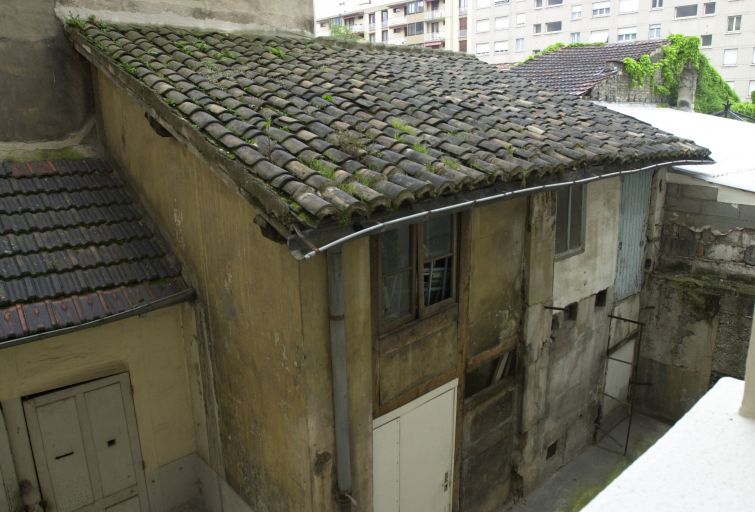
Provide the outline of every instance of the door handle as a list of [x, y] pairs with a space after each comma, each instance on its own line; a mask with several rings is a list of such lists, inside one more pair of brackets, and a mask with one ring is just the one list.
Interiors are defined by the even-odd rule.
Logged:
[[449, 487], [449, 473], [450, 472], [446, 471], [444, 477], [443, 488], [444, 492], [447, 492]]
[[75, 452], [71, 451], [55, 457], [55, 460], [59, 460], [74, 454], [74, 453]]

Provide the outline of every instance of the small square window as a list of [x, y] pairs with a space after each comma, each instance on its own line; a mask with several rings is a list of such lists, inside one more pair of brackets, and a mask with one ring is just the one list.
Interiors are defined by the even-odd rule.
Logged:
[[707, 15], [711, 15], [715, 14], [716, 10], [716, 3], [714, 2], [710, 2], [708, 3], [704, 3], [704, 14]]
[[542, 25], [540, 24], [534, 24], [533, 27], [533, 32], [536, 34], [538, 34], [542, 32]]
[[579, 184], [557, 189], [556, 204], [556, 255], [562, 255], [576, 252], [582, 249], [584, 236], [584, 184]]
[[698, 12], [698, 4], [689, 4], [691, 5], [679, 6], [675, 7], [675, 17], [678, 18], [692, 17], [697, 16]]
[[599, 16], [606, 16], [610, 15], [611, 5], [611, 1], [604, 1], [600, 2], [594, 2], [592, 5], [592, 16], [596, 17]]
[[524, 51], [524, 38], [517, 38], [515, 41], [515, 50], [516, 52], [520, 52]]
[[596, 294], [595, 299], [595, 307], [598, 308], [602, 308], [606, 306], [607, 300], [607, 290], [604, 289]]
[[579, 43], [580, 41], [581, 36], [580, 32], [574, 32], [570, 34], [570, 42], [573, 43]]
[[704, 47], [710, 47], [712, 44], [712, 37], [711, 33], [706, 35], [701, 35], [701, 46]]
[[729, 16], [727, 19], [727, 32], [737, 32], [741, 31], [741, 27], [742, 15], [737, 15], [735, 16]]
[[661, 25], [659, 24], [649, 25], [649, 33], [648, 35], [649, 39], [657, 39], [661, 38]]
[[517, 14], [516, 21], [516, 25], [519, 26], [524, 26], [526, 23], [526, 18], [525, 14], [521, 13], [523, 14]]
[[654, 9], [659, 9], [663, 7], [663, 0], [651, 0], [651, 8]]

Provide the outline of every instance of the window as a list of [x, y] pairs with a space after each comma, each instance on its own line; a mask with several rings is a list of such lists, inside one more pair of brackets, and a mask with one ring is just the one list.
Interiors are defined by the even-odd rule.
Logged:
[[517, 14], [516, 21], [516, 25], [519, 26], [524, 26], [526, 22], [525, 20], [526, 20], [525, 14], [521, 13], [523, 14]]
[[692, 5], [679, 6], [675, 8], [675, 17], [677, 18], [692, 17], [697, 16], [698, 8], [698, 4], [690, 4]]
[[495, 0], [494, 3], [495, 6], [509, 4], [510, 2], [510, 0]]
[[609, 30], [594, 30], [596, 31], [591, 31], [589, 41], [591, 43], [607, 43], [609, 38]]
[[544, 7], [543, 6], [543, 0], [534, 0], [535, 6], [536, 9]]
[[422, 316], [436, 305], [452, 302], [455, 296], [456, 240], [456, 221], [454, 216], [445, 216], [432, 219], [424, 223], [402, 227], [386, 232], [378, 237], [379, 251], [380, 300], [381, 328], [386, 329]]
[[550, 6], [556, 6], [561, 5], [563, 4], [563, 0], [547, 0], [547, 5]]
[[579, 184], [557, 189], [556, 200], [556, 254], [561, 255], [578, 251], [582, 248], [584, 235], [584, 185]]
[[498, 17], [496, 18], [495, 19], [495, 29], [497, 30], [501, 30], [508, 29], [509, 27], [509, 18], [507, 17]]
[[515, 41], [515, 51], [518, 52], [524, 51], [524, 38], [517, 38]]
[[659, 24], [654, 24], [649, 26], [649, 31], [648, 38], [651, 39], [657, 39], [661, 38], [661, 25]]
[[408, 3], [406, 7], [406, 13], [411, 14], [420, 13], [424, 11], [424, 0], [419, 0], [412, 2]]
[[725, 49], [723, 56], [723, 66], [737, 66], [738, 49], [734, 49]]
[[374, 25], [376, 22], [376, 14], [374, 13], [370, 13], [368, 17], [368, 21], [370, 25]]
[[741, 30], [741, 22], [742, 18], [741, 14], [736, 16], [729, 16], [727, 23], [727, 32], [737, 32]]
[[755, 64], [755, 48], [753, 48], [752, 63], [753, 64]]
[[370, 33], [372, 34], [369, 34], [369, 42], [372, 43], [376, 43], [376, 35], [374, 33]]
[[552, 22], [546, 23], [546, 32], [550, 33], [553, 32], [560, 32], [562, 29], [562, 24], [561, 20], [556, 22]]
[[572, 32], [570, 35], [570, 42], [573, 43], [579, 43], [580, 41], [580, 32]]
[[411, 23], [407, 25], [407, 35], [410, 36], [415, 35], [419, 35], [424, 33], [424, 22], [418, 22], [416, 23]]
[[618, 28], [618, 42], [625, 41], [631, 41], [637, 39], [637, 27], [627, 27], [623, 28]]
[[508, 41], [498, 41], [494, 43], [494, 53], [496, 54], [500, 54], [508, 52], [509, 48]]
[[388, 20], [388, 10], [382, 10], [381, 13], [381, 20], [384, 25]]
[[610, 1], [605, 1], [601, 2], [594, 2], [592, 5], [592, 16], [606, 16], [610, 14]]
[[574, 20], [581, 19], [582, 17], [582, 6], [580, 5], [574, 5], [576, 6], [572, 6], [571, 15], [571, 19]]
[[463, 41], [459, 41], [459, 52], [464, 53], [468, 52], [467, 51], [467, 41], [465, 40], [461, 40]]
[[639, 0], [619, 0], [619, 14], [626, 13], [631, 13], [639, 11]]
[[387, 30], [383, 30], [381, 33], [381, 42], [386, 43], [388, 42], [388, 32]]
[[707, 15], [711, 15], [715, 14], [716, 8], [716, 3], [714, 2], [710, 2], [708, 3], [704, 3], [704, 14]]
[[465, 375], [464, 396], [465, 400], [470, 398], [502, 381], [514, 379], [516, 372], [516, 348], [509, 351], [495, 355], [468, 368]]
[[533, 27], [533, 32], [536, 34], [538, 34], [542, 32], [542, 25], [540, 24], [534, 24]]
[[748, 95], [752, 95], [753, 92], [755, 92], [755, 80], [750, 80], [749, 82]]
[[476, 55], [488, 55], [490, 52], [490, 47], [489, 43], [477, 43], [476, 48]]
[[663, 7], [663, 0], [651, 0], [651, 8], [654, 9], [659, 9]]
[[489, 31], [489, 20], [487, 19], [480, 19], [482, 20], [477, 20], [476, 25], [476, 32], [480, 33]]
[[710, 47], [712, 44], [712, 35], [708, 34], [709, 35], [701, 35], [701, 46], [704, 47]]

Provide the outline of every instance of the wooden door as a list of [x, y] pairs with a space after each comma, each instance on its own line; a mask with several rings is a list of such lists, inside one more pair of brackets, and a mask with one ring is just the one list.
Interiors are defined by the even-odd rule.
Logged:
[[43, 498], [47, 502], [46, 512], [100, 511], [123, 512], [148, 512], [148, 505], [137, 431], [128, 375], [125, 373], [40, 395], [24, 401], [24, 407]]

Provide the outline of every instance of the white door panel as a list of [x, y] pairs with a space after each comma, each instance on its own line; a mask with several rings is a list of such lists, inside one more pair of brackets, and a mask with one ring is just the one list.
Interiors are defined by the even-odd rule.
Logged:
[[400, 430], [398, 420], [394, 420], [374, 430], [373, 437], [373, 456], [374, 508], [375, 512], [399, 512], [399, 448]]

